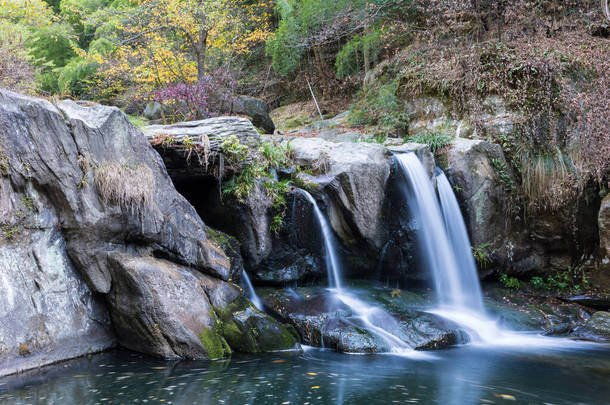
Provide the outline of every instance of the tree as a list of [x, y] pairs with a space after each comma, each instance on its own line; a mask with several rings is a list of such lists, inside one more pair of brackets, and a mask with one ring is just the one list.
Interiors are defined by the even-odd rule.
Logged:
[[231, 52], [243, 52], [250, 42], [264, 41], [270, 32], [271, 5], [263, 1], [229, 0], [143, 0], [139, 7], [129, 10], [121, 26], [118, 43], [120, 49], [119, 54], [125, 56], [134, 52], [152, 60], [148, 67], [149, 73], [161, 82], [167, 82], [169, 77], [173, 76], [174, 80], [185, 81], [192, 80], [191, 73], [195, 70], [197, 80], [202, 80], [206, 72], [206, 58], [210, 47], [223, 48]]

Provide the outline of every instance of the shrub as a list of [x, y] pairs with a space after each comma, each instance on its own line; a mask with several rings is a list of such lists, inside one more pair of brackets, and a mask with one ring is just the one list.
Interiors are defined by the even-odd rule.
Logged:
[[489, 242], [484, 243], [484, 244], [471, 248], [472, 250], [473, 256], [481, 269], [485, 269], [491, 262], [489, 255], [487, 252], [487, 248], [489, 247]]
[[96, 168], [94, 179], [96, 187], [104, 203], [110, 203], [117, 204], [124, 208], [128, 209], [133, 213], [140, 213], [153, 202], [155, 187], [155, 182], [152, 171], [147, 165], [138, 163], [118, 162], [103, 162]]
[[359, 101], [351, 106], [349, 120], [352, 125], [363, 125], [376, 127], [377, 132], [386, 135], [401, 136], [406, 133], [408, 125], [408, 117], [404, 111], [403, 104], [396, 92], [399, 84], [399, 80], [394, 80], [380, 87], [375, 86], [371, 86], [364, 89], [358, 97]]
[[419, 143], [428, 145], [433, 153], [435, 153], [439, 150], [451, 144], [453, 139], [451, 136], [438, 132], [427, 131], [425, 132], [421, 132], [407, 137], [405, 141]]
[[168, 115], [175, 121], [180, 121], [196, 119], [203, 119], [218, 115], [220, 112], [229, 108], [235, 100], [234, 90], [236, 86], [236, 83], [229, 73], [219, 70], [215, 72], [207, 74], [195, 84], [179, 83], [157, 91], [153, 94], [152, 99], [168, 108], [172, 112]]
[[515, 289], [519, 289], [520, 287], [520, 283], [518, 279], [514, 277], [510, 277], [503, 273], [500, 277], [500, 281], [502, 285], [506, 288]]

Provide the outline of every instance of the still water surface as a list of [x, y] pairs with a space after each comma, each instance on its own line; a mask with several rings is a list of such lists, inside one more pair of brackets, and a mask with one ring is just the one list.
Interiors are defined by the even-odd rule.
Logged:
[[0, 379], [0, 404], [129, 404], [133, 403], [170, 404], [360, 404], [366, 405], [400, 403], [409, 404], [610, 404], [610, 346], [592, 345], [579, 349], [538, 349], [533, 353], [522, 350], [468, 346], [432, 353], [428, 359], [414, 359], [385, 355], [346, 355], [311, 348], [301, 353], [282, 353], [254, 356], [235, 355], [227, 361], [198, 361], [166, 362], [124, 351], [115, 351], [59, 364], [32, 373]]

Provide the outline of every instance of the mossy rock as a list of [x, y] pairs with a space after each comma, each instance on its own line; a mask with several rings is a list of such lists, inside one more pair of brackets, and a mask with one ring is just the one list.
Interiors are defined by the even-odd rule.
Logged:
[[199, 338], [207, 353], [209, 359], [218, 359], [231, 354], [231, 349], [224, 337], [219, 334], [216, 328], [206, 328], [199, 334]]
[[298, 346], [299, 339], [297, 333], [292, 326], [281, 324], [274, 319], [258, 310], [244, 297], [240, 295], [232, 304], [218, 311], [221, 318], [220, 325], [220, 331], [232, 349], [239, 352], [248, 353], [258, 353], [292, 349]]

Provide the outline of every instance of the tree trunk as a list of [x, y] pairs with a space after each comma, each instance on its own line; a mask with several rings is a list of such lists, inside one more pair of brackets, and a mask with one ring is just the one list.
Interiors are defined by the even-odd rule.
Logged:
[[207, 41], [208, 33], [206, 29], [200, 29], [199, 33], [199, 37], [196, 46], [195, 52], [197, 60], [197, 80], [200, 81], [204, 78], [205, 74], [205, 62], [207, 46]]

